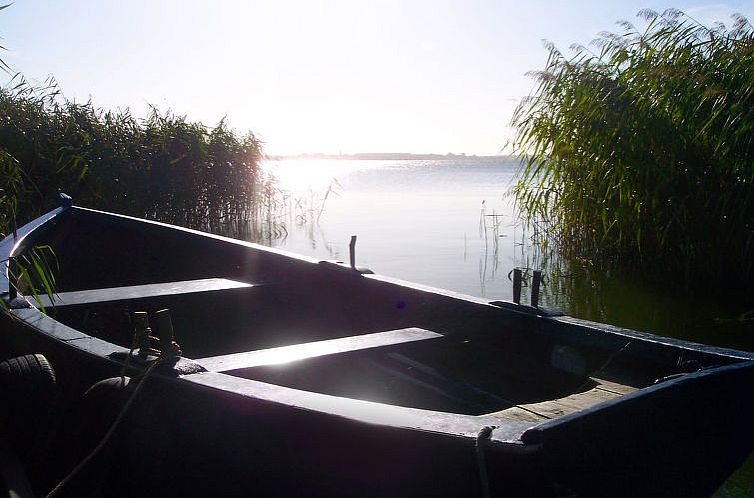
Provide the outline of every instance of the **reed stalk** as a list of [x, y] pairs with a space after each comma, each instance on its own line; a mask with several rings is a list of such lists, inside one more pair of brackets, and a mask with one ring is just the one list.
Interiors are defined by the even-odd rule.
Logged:
[[539, 216], [548, 220], [554, 235], [568, 256], [609, 261], [620, 266], [681, 275], [686, 282], [711, 278], [723, 283], [750, 286], [754, 271], [754, 37], [751, 24], [741, 15], [734, 16], [731, 29], [720, 23], [710, 28], [674, 9], [659, 13], [644, 9], [638, 14], [643, 30], [624, 20], [618, 33], [601, 32], [592, 49], [575, 46], [575, 55], [567, 59], [551, 44], [545, 70], [534, 73], [538, 84], [535, 93], [521, 102], [512, 121], [518, 132], [512, 146], [524, 159], [515, 193], [520, 210], [527, 217]]
[[96, 107], [92, 102], [76, 103], [62, 97], [53, 79], [40, 86], [33, 86], [22, 80], [0, 91], [0, 160], [10, 156], [23, 173], [24, 192], [16, 198], [18, 219], [28, 219], [51, 207], [59, 190], [70, 194], [78, 204], [213, 231], [227, 231], [229, 226], [247, 225], [260, 214], [273, 186], [260, 167], [262, 156], [261, 142], [252, 134], [240, 134], [232, 130], [224, 120], [212, 128], [184, 117], [153, 108], [146, 119], [135, 119], [128, 110], [107, 111]]

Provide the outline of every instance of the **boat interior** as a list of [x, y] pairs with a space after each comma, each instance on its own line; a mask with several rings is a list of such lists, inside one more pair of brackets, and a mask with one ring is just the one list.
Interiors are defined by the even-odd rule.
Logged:
[[352, 270], [348, 267], [294, 256], [233, 240], [73, 207], [30, 234], [18, 250], [22, 253], [31, 246], [48, 245], [55, 251], [56, 295], [41, 297], [41, 303], [51, 318], [80, 331], [129, 349], [134, 336], [134, 312], [147, 312], [151, 318], [159, 310], [168, 309], [182, 354], [208, 370], [297, 389], [416, 408], [469, 415], [484, 415], [536, 422], [555, 418], [629, 393], [673, 375], [719, 364], [720, 358], [659, 344], [655, 345], [620, 334], [571, 333], [579, 327], [526, 311], [510, 311], [486, 302], [428, 290]]

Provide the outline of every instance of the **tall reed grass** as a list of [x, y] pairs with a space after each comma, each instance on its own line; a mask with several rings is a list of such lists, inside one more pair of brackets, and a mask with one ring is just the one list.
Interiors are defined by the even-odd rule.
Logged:
[[[212, 127], [154, 108], [146, 119], [135, 119], [128, 110], [107, 111], [96, 107], [92, 102], [78, 103], [63, 98], [53, 80], [34, 86], [22, 80], [0, 90], [0, 165], [16, 175], [4, 175], [6, 189], [15, 188], [14, 215], [23, 220], [49, 208], [60, 190], [70, 194], [77, 204], [214, 231], [226, 231], [233, 226], [247, 229], [263, 218], [262, 213], [273, 202], [274, 186], [259, 167], [262, 156], [261, 142], [252, 134], [241, 135], [229, 128], [224, 120]], [[7, 233], [10, 218], [6, 215], [0, 229]]]
[[639, 14], [642, 30], [625, 21], [620, 23], [620, 33], [601, 32], [592, 50], [576, 45], [574, 57], [566, 58], [551, 44], [545, 70], [533, 74], [539, 83], [533, 95], [521, 102], [512, 121], [518, 132], [512, 146], [523, 158], [523, 165], [515, 192], [519, 207], [526, 216], [546, 218], [567, 255], [614, 261], [624, 267], [676, 273], [688, 282], [715, 278], [718, 282], [750, 285], [754, 274], [754, 68], [754, 35], [751, 24], [741, 16], [734, 16], [731, 29], [720, 23], [710, 28], [674, 9], [659, 13], [644, 9]]

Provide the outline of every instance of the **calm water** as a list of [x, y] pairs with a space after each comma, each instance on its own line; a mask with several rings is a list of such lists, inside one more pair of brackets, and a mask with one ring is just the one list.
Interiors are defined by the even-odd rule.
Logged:
[[[490, 240], [493, 235], [480, 232], [480, 216], [483, 200], [489, 213], [506, 213], [499, 238], [508, 237], [513, 241], [514, 229], [509, 218], [512, 209], [501, 198], [514, 173], [514, 165], [488, 161], [322, 161], [302, 160], [277, 163], [281, 186], [293, 190], [292, 196], [315, 208], [312, 212], [285, 222], [289, 232], [288, 238], [271, 241], [278, 247], [323, 258], [338, 259], [348, 258], [348, 244], [351, 235], [358, 235], [357, 262], [379, 273], [484, 297], [510, 297], [510, 286], [497, 272], [514, 266], [513, 245]], [[334, 190], [325, 201], [321, 217], [316, 221], [323, 195], [330, 185]]]
[[[512, 287], [508, 274], [515, 266], [545, 271], [541, 302], [579, 317], [709, 344], [754, 350], [754, 320], [741, 320], [741, 314], [754, 309], [752, 296], [724, 296], [711, 292], [705, 295], [685, 293], [675, 285], [660, 286], [646, 274], [614, 276], [585, 264], [569, 266], [556, 255], [531, 242], [538, 236], [533, 228], [516, 223], [513, 201], [508, 194], [518, 166], [513, 160], [468, 158], [463, 160], [413, 161], [286, 160], [267, 163], [266, 167], [278, 177], [280, 186], [290, 195], [278, 216], [287, 229], [287, 236], [269, 241], [269, 245], [319, 258], [347, 260], [350, 235], [357, 235], [357, 263], [378, 273], [491, 299], [512, 299]], [[718, 497], [751, 496], [754, 492], [754, 458], [750, 460], [718, 493]]]

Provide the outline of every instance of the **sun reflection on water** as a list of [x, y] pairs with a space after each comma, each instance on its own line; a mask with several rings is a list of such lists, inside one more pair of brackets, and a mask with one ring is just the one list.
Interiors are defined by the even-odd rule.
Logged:
[[275, 177], [279, 188], [294, 195], [310, 191], [325, 192], [331, 184], [346, 175], [358, 170], [377, 168], [385, 165], [380, 161], [363, 161], [340, 159], [291, 158], [293, 159], [271, 160], [264, 161], [262, 165], [265, 172]]

